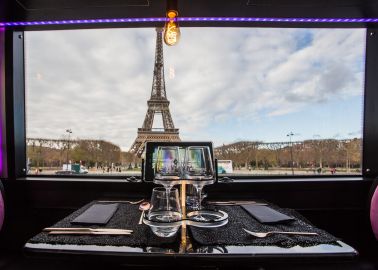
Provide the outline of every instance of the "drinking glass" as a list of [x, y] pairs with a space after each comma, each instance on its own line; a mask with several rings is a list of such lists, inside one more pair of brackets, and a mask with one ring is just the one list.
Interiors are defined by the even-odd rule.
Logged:
[[[166, 190], [166, 197], [169, 193], [174, 184], [172, 180], [176, 180], [180, 179], [181, 175], [182, 167], [180, 162], [180, 158], [179, 147], [171, 146], [159, 146], [157, 150], [157, 154], [155, 166], [155, 182], [164, 186]], [[167, 210], [169, 210], [169, 206], [168, 204], [169, 200], [167, 196], [166, 200], [167, 206]]]
[[170, 189], [168, 195], [166, 194], [167, 190], [162, 187], [158, 187], [153, 189], [152, 193], [151, 202], [151, 206], [148, 212], [147, 217], [149, 223], [147, 223], [151, 228], [154, 234], [161, 237], [168, 237], [173, 236], [177, 232], [181, 225], [182, 214], [180, 204], [179, 198], [179, 194], [177, 189]]
[[[202, 190], [205, 184], [212, 184], [214, 181], [214, 170], [213, 163], [209, 147], [205, 146], [189, 146], [186, 151], [185, 159], [184, 164], [184, 170], [185, 178], [192, 181], [194, 187], [196, 188], [198, 201], [198, 207], [201, 211], [202, 194]], [[198, 218], [201, 219], [200, 215]]]

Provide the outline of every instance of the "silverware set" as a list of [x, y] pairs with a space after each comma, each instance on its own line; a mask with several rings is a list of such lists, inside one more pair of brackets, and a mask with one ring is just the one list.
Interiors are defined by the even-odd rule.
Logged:
[[[48, 232], [49, 235], [129, 235], [133, 233], [133, 231], [131, 230], [126, 229], [106, 228], [83, 228], [79, 227], [77, 228], [47, 228], [43, 229], [43, 231]], [[125, 203], [133, 205], [139, 204], [146, 200], [142, 199], [137, 201], [121, 200], [102, 200], [96, 201], [99, 203]]]

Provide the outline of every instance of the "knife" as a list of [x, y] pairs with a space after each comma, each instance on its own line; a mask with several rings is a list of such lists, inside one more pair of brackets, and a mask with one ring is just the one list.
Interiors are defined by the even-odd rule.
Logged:
[[266, 203], [261, 203], [253, 201], [208, 201], [207, 204], [212, 205], [226, 205], [224, 206], [231, 205], [251, 205], [249, 204], [258, 205], [269, 205]]
[[44, 231], [51, 232], [60, 231], [64, 231], [68, 232], [72, 231], [79, 232], [77, 231], [84, 232], [126, 232], [131, 233], [134, 231], [125, 229], [106, 228], [46, 228], [42, 230]]
[[113, 231], [51, 231], [50, 230], [49, 235], [128, 235], [132, 234], [131, 232]]

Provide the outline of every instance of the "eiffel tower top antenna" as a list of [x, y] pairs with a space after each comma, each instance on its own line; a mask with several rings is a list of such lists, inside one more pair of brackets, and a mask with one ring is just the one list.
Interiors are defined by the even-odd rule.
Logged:
[[156, 28], [157, 35], [156, 44], [155, 59], [154, 72], [152, 88], [151, 95], [151, 100], [156, 99], [156, 100], [167, 99], [166, 94], [165, 86], [164, 65], [162, 40], [163, 28]]

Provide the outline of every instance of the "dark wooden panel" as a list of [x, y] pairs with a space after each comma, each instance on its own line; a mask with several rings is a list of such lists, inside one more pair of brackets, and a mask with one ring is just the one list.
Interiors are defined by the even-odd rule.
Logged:
[[378, 175], [378, 164], [377, 160], [378, 146], [378, 124], [377, 120], [378, 110], [378, 79], [377, 75], [378, 71], [378, 28], [369, 28], [367, 32], [367, 47], [366, 52], [365, 75], [365, 87], [364, 110], [364, 131], [363, 136], [364, 140], [363, 147], [363, 171], [366, 176], [377, 177]]
[[[377, 17], [378, 11], [378, 6], [376, 1], [372, 0], [331, 0], [327, 1], [309, 0], [263, 0], [181, 0], [179, 3], [180, 16], [247, 16], [270, 17]], [[7, 12], [2, 15], [11, 21], [24, 20], [32, 21], [37, 20], [77, 19], [100, 18], [141, 17], [159, 17], [164, 16], [165, 10], [165, 1], [160, 1], [153, 0], [147, 1], [150, 5], [145, 5], [146, 0], [129, 0], [122, 3], [118, 0], [100, 1], [90, 1], [86, 0], [70, 1], [21, 0], [17, 1], [7, 0]]]
[[16, 4], [27, 11], [63, 9], [91, 8], [105, 8], [110, 7], [123, 8], [133, 6], [147, 7], [151, 4], [149, 0], [114, 0], [110, 1], [106, 0], [83, 0], [79, 1], [75, 0], [53, 0], [55, 1], [47, 0], [15, 0]]

